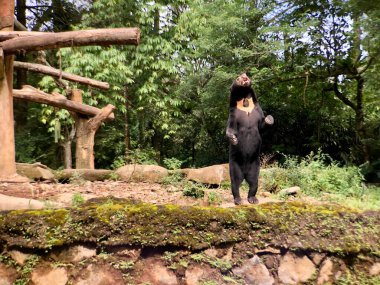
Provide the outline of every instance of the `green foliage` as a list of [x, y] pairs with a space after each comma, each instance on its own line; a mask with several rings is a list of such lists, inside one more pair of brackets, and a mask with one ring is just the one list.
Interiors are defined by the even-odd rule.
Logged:
[[273, 191], [292, 186], [300, 186], [307, 195], [319, 196], [324, 193], [338, 193], [353, 197], [361, 197], [363, 189], [362, 186], [362, 177], [357, 167], [341, 167], [328, 156], [319, 152], [315, 154], [313, 153], [300, 160], [296, 157], [287, 156], [283, 166], [279, 168], [271, 169], [267, 172], [263, 172], [267, 181], [265, 186], [266, 190]]
[[281, 167], [275, 167], [266, 169], [261, 172], [261, 182], [260, 186], [263, 191], [268, 191], [273, 193], [277, 193], [282, 189], [294, 186], [299, 186], [304, 194], [314, 197], [318, 199], [332, 201], [345, 204], [345, 205], [361, 209], [380, 209], [380, 193], [378, 187], [371, 186], [367, 187], [363, 184], [363, 178], [358, 167], [350, 166], [343, 167], [326, 155], [319, 152], [315, 154], [313, 152], [305, 158], [300, 159], [296, 157], [287, 156], [285, 161]]
[[72, 206], [74, 206], [75, 207], [80, 205], [84, 203], [85, 201], [84, 196], [83, 198], [82, 194], [77, 192], [78, 193], [74, 193], [72, 197], [72, 203], [71, 201]]
[[212, 205], [220, 205], [222, 202], [222, 198], [220, 194], [214, 191], [210, 191], [209, 193], [208, 191], [207, 199], [209, 204]]
[[164, 164], [167, 169], [173, 170], [180, 169], [180, 168], [182, 164], [184, 162], [174, 157], [170, 158], [165, 158], [163, 161]]
[[198, 185], [194, 183], [188, 182], [184, 187], [183, 191], [183, 195], [186, 196], [196, 198], [203, 198], [205, 194], [205, 192], [203, 188]]

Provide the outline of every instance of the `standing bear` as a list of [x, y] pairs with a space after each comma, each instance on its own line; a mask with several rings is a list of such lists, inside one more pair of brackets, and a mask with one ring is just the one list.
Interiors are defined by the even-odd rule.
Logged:
[[265, 117], [254, 92], [251, 86], [251, 80], [244, 72], [233, 82], [230, 92], [230, 99], [229, 116], [227, 124], [226, 134], [230, 142], [229, 149], [229, 163], [231, 184], [231, 188], [235, 205], [240, 205], [242, 202], [239, 191], [239, 188], [244, 179], [246, 180], [249, 185], [248, 202], [252, 204], [257, 204], [259, 200], [255, 197], [258, 187], [258, 180], [260, 165], [260, 150], [262, 141], [260, 133], [263, 128], [267, 125], [271, 125], [275, 122], [272, 116]]

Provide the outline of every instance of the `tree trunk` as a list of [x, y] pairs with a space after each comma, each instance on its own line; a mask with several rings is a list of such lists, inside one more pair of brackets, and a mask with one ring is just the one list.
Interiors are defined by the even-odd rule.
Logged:
[[[95, 135], [102, 122], [111, 114], [115, 107], [109, 104], [100, 111], [102, 112], [91, 119], [84, 119], [79, 116], [75, 116], [76, 132], [76, 169], [94, 169], [94, 147]], [[81, 90], [73, 90], [73, 100], [77, 102], [82, 102]]]
[[125, 146], [125, 152], [126, 156], [128, 155], [131, 149], [130, 131], [129, 128], [129, 112], [130, 104], [129, 99], [128, 88], [129, 87], [125, 86], [125, 96], [126, 104], [125, 102], [126, 111], [124, 117], [124, 128], [125, 140], [124, 138]]
[[363, 156], [365, 161], [369, 161], [370, 159], [369, 151], [369, 147], [365, 141], [366, 135], [365, 129], [364, 126], [364, 118], [363, 101], [363, 97], [364, 79], [360, 75], [357, 79], [356, 105], [355, 114], [355, 122], [356, 130], [363, 153]]
[[[0, 45], [0, 127], [0, 181], [21, 182], [29, 181], [26, 178], [18, 176], [16, 172], [15, 153], [14, 128], [13, 105], [12, 91], [13, 85], [13, 56], [5, 56]], [[14, 1], [4, 0], [0, 0], [0, 30], [9, 31], [13, 30], [14, 16], [13, 14], [14, 10]]]
[[[17, 0], [17, 20], [24, 26], [26, 26], [26, 0]], [[16, 77], [17, 78], [16, 85], [19, 90], [23, 85], [27, 84], [27, 72], [24, 70], [19, 69], [21, 70], [17, 70]], [[18, 55], [17, 56], [17, 60], [21, 61], [25, 61], [26, 59], [25, 54], [20, 54]]]
[[62, 144], [60, 145], [63, 147], [64, 151], [64, 160], [63, 158], [64, 164], [64, 169], [72, 169], [72, 142], [75, 136], [76, 130], [75, 131], [75, 126], [69, 126], [71, 127], [71, 131], [69, 133], [68, 129], [69, 127], [66, 128], [66, 131], [64, 135], [64, 140]]

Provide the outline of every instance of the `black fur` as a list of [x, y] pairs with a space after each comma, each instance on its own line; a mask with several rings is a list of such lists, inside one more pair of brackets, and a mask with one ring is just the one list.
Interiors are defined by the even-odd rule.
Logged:
[[[231, 188], [235, 204], [241, 204], [239, 188], [244, 179], [246, 180], [249, 185], [248, 201], [251, 203], [257, 203], [258, 201], [255, 197], [258, 186], [258, 180], [260, 165], [260, 152], [262, 140], [260, 132], [265, 125], [265, 118], [256, 96], [251, 86], [240, 86], [238, 79], [233, 82], [231, 87], [230, 100], [229, 116], [227, 125], [226, 134], [230, 141], [229, 152], [229, 161], [231, 184]], [[237, 108], [237, 102], [245, 98], [252, 98], [255, 105], [254, 109], [248, 114], [244, 111]]]

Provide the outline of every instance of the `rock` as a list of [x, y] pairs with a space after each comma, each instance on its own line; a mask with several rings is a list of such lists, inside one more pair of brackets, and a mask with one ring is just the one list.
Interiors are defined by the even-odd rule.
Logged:
[[26, 260], [27, 260], [29, 256], [30, 258], [30, 254], [26, 254], [21, 252], [17, 250], [11, 250], [9, 253], [9, 254], [13, 260], [17, 262], [18, 264], [22, 266], [24, 265]]
[[8, 267], [5, 265], [1, 263], [0, 264], [0, 285], [11, 285], [15, 284], [15, 281], [17, 277], [17, 272], [14, 268]]
[[65, 170], [55, 172], [55, 178], [60, 181], [63, 181], [73, 179], [78, 179], [78, 180], [82, 179], [86, 181], [103, 181], [110, 178], [110, 177], [114, 172], [110, 170], [102, 169], [63, 169]]
[[17, 173], [26, 177], [32, 180], [40, 180], [38, 181], [45, 180], [54, 180], [54, 176], [53, 173], [50, 168], [40, 163], [29, 164], [25, 163], [16, 163], [16, 169]]
[[292, 187], [280, 190], [279, 193], [281, 195], [296, 195], [301, 191], [300, 187], [296, 186], [295, 186], [293, 187]]
[[308, 281], [316, 272], [316, 268], [312, 261], [306, 256], [300, 257], [290, 252], [288, 252], [281, 260], [280, 265], [278, 271], [279, 280], [285, 284], [296, 284]]
[[[61, 203], [67, 206], [72, 206], [74, 201], [73, 200], [76, 194], [74, 193], [63, 193], [61, 194], [60, 194], [50, 197], [50, 199], [55, 201], [56, 202]], [[93, 198], [96, 198], [97, 196], [92, 194], [88, 194], [80, 193], [80, 197], [82, 197], [84, 202], [85, 201], [86, 201]]]
[[218, 251], [214, 248], [210, 248], [204, 251], [204, 252], [207, 256], [211, 257], [215, 257], [213, 258], [217, 257], [218, 253]]
[[375, 276], [380, 275], [380, 263], [377, 263], [373, 264], [369, 270], [369, 274], [373, 276]]
[[274, 254], [279, 254], [281, 253], [280, 249], [275, 248], [271, 247], [267, 247], [263, 249], [255, 249], [255, 253], [258, 254], [265, 254], [269, 253]]
[[53, 253], [51, 257], [55, 260], [60, 260], [58, 261], [69, 263], [74, 262], [79, 262], [85, 259], [90, 258], [94, 256], [96, 256], [96, 248], [94, 248], [86, 247], [81, 245], [77, 245], [75, 246], [70, 247], [67, 249], [63, 250], [57, 254]]
[[160, 166], [154, 165], [142, 165], [133, 164], [129, 165], [126, 165], [116, 170], [116, 174], [120, 177], [120, 179], [124, 181], [145, 182], [161, 182], [168, 174], [168, 170]]
[[230, 262], [232, 260], [233, 254], [233, 246], [230, 246], [227, 251], [225, 255], [221, 258], [224, 260], [228, 262]]
[[178, 284], [178, 282], [175, 274], [164, 266], [160, 261], [156, 261], [151, 259], [147, 259], [146, 261], [146, 265], [141, 275], [141, 279], [139, 284], [142, 283], [147, 283], [157, 285], [174, 285]]
[[219, 185], [223, 182], [229, 180], [229, 168], [228, 164], [224, 164], [220, 165], [215, 165], [207, 167], [196, 169], [183, 169], [180, 171], [186, 175], [186, 179], [192, 181], [205, 184], [214, 185]]
[[267, 191], [262, 191], [264, 192], [259, 192], [259, 195], [263, 197], [270, 197], [272, 194], [271, 193]]
[[65, 285], [68, 281], [68, 274], [65, 268], [38, 268], [34, 270], [33, 271], [31, 275], [31, 283], [34, 285], [52, 285], [50, 284], [59, 285]]
[[29, 209], [35, 209], [52, 208], [56, 208], [61, 207], [64, 205], [58, 203], [48, 202], [42, 202], [37, 200], [31, 199], [21, 198], [9, 196], [1, 194], [0, 195], [0, 211], [10, 210]]
[[186, 285], [196, 285], [200, 284], [199, 280], [201, 279], [204, 274], [204, 270], [201, 268], [197, 266], [192, 266], [194, 267], [190, 267], [186, 270], [185, 275]]
[[[90, 264], [86, 269], [82, 270], [75, 280], [72, 284], [75, 285], [103, 285], [107, 284], [118, 285], [123, 285], [124, 283], [123, 278], [121, 273], [115, 269], [109, 266], [105, 265], [98, 265]], [[55, 285], [55, 283], [50, 283], [53, 284]]]
[[326, 257], [326, 254], [316, 253], [312, 253], [310, 256], [310, 257], [315, 265], [317, 265], [317, 266], [321, 264], [322, 260]]
[[222, 276], [219, 270], [214, 269], [204, 264], [195, 264], [197, 265], [192, 265], [187, 268], [185, 272], [185, 284], [188, 285], [193, 285], [206, 284], [206, 281], [210, 281], [210, 284], [225, 284], [222, 280]]
[[320, 269], [319, 272], [317, 282], [318, 285], [322, 285], [327, 283], [331, 281], [333, 274], [333, 263], [328, 257], [322, 264]]
[[259, 257], [256, 255], [250, 259], [240, 267], [232, 269], [232, 271], [234, 274], [239, 276], [245, 280], [246, 284], [259, 285], [270, 285], [274, 284], [274, 279], [269, 272], [265, 265], [261, 262]]

